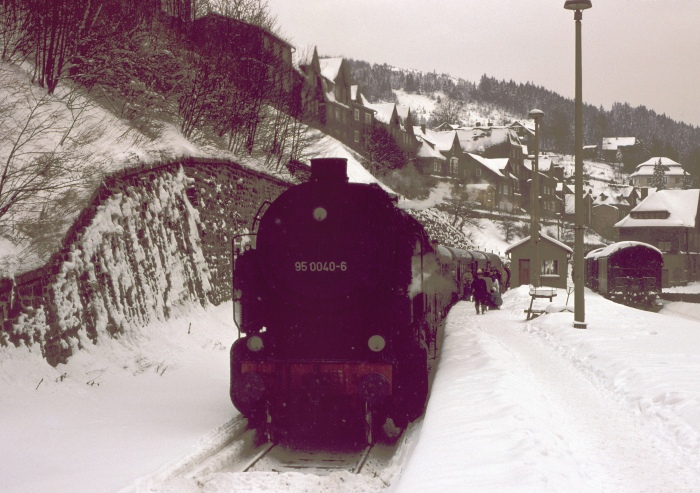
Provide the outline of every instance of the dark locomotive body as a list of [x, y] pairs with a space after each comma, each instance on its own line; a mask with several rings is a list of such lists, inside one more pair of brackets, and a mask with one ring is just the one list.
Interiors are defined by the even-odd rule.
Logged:
[[656, 248], [646, 243], [632, 241], [625, 241], [612, 244], [606, 247], [591, 251], [585, 258], [584, 282], [587, 287], [615, 301], [632, 305], [649, 305], [653, 304], [661, 292], [662, 280], [663, 254]]
[[284, 191], [265, 211], [253, 240], [244, 247], [235, 247], [233, 280], [235, 317], [242, 336], [231, 347], [231, 399], [236, 408], [258, 426], [273, 434], [295, 428], [302, 420], [319, 417], [363, 417], [369, 442], [388, 416], [401, 428], [424, 412], [428, 394], [428, 358], [437, 351], [437, 331], [451, 304], [465, 297], [477, 268], [503, 268], [498, 257], [491, 259], [482, 252], [446, 248], [431, 241], [420, 223], [396, 206], [395, 201], [377, 185], [348, 183], [345, 159], [312, 159], [312, 180]]
[[246, 248], [236, 256], [234, 271], [234, 295], [237, 323], [243, 335], [231, 347], [231, 400], [243, 415], [273, 430], [290, 429], [299, 419], [315, 414], [339, 415], [345, 413], [362, 416], [380, 425], [388, 415], [401, 427], [423, 414], [428, 393], [428, 349], [434, 347], [438, 324], [447, 305], [453, 302], [454, 283], [441, 274], [441, 261], [420, 223], [397, 207], [391, 197], [378, 186], [348, 183], [345, 159], [312, 159], [312, 180], [285, 191], [269, 206], [260, 220], [254, 248]]

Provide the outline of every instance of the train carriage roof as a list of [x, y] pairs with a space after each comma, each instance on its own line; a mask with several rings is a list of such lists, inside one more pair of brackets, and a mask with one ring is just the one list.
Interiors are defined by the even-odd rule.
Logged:
[[485, 253], [480, 251], [475, 250], [471, 250], [470, 252], [474, 259], [480, 261], [484, 261], [484, 262], [489, 260]]
[[462, 260], [470, 261], [474, 259], [473, 255], [468, 251], [457, 248], [451, 247], [445, 247], [452, 252], [454, 258], [457, 260], [464, 261]]
[[662, 252], [657, 248], [649, 244], [637, 241], [624, 241], [615, 243], [589, 253], [585, 258], [598, 258], [609, 257], [623, 250], [635, 247], [643, 247], [655, 251], [659, 257], [663, 258]]
[[438, 244], [435, 250], [439, 256], [440, 257], [444, 259], [452, 261], [451, 260], [453, 259], [453, 255], [449, 248], [446, 247], [442, 245]]
[[492, 265], [496, 265], [501, 266], [503, 262], [501, 258], [496, 254], [495, 253], [483, 252], [484, 254], [491, 263]]

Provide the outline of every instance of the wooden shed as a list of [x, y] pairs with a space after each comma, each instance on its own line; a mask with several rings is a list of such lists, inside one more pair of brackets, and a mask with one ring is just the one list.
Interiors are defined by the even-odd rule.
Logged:
[[[573, 250], [565, 244], [544, 234], [540, 234], [539, 250], [540, 268], [540, 285], [561, 288], [566, 288], [568, 273], [568, 259], [573, 254]], [[532, 248], [530, 237], [528, 236], [508, 248], [504, 253], [511, 258], [511, 286], [515, 287], [530, 284], [530, 279]]]

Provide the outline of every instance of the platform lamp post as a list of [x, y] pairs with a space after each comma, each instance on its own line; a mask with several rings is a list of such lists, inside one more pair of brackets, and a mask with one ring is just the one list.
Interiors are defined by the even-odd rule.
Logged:
[[575, 232], [574, 255], [574, 318], [573, 327], [585, 329], [587, 325], [585, 321], [585, 308], [583, 276], [584, 272], [584, 244], [583, 240], [584, 230], [583, 192], [582, 133], [582, 66], [581, 29], [582, 11], [592, 7], [591, 0], [566, 0], [564, 5], [565, 9], [574, 11], [575, 29], [575, 169]]
[[529, 112], [529, 117], [535, 120], [534, 160], [533, 161], [531, 189], [531, 214], [532, 218], [531, 233], [532, 262], [530, 278], [531, 283], [535, 288], [540, 287], [541, 269], [539, 255], [540, 231], [540, 220], [539, 201], [540, 197], [539, 188], [539, 168], [538, 164], [539, 152], [539, 145], [540, 125], [544, 112], [538, 109], [534, 109]]

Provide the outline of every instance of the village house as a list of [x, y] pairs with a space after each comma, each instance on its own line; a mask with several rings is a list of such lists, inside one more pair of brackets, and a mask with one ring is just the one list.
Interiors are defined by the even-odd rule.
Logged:
[[592, 204], [590, 227], [599, 234], [605, 238], [612, 240], [617, 240], [618, 232], [615, 228], [615, 224], [628, 215], [631, 210], [637, 205], [638, 195], [635, 187], [629, 186], [622, 187], [609, 187], [599, 194], [594, 200]]
[[[217, 48], [225, 47], [227, 57], [236, 71], [235, 77], [240, 81], [247, 81], [251, 86], [258, 85], [260, 91], [288, 93], [292, 91], [297, 74], [292, 63], [293, 46], [288, 42], [271, 32], [253, 24], [249, 24], [233, 18], [210, 12], [203, 16], [193, 20], [190, 32], [190, 37], [195, 48], [203, 54], [215, 53]], [[273, 100], [274, 96], [267, 99]]]
[[468, 182], [467, 189], [474, 202], [478, 202], [489, 209], [496, 209], [510, 212], [519, 205], [515, 198], [515, 192], [518, 182], [517, 178], [512, 173], [511, 169], [510, 158], [486, 158], [476, 154], [468, 153], [462, 161], [462, 171]]
[[535, 127], [534, 121], [528, 120], [516, 120], [508, 126], [515, 131], [518, 138], [522, 144], [527, 146], [528, 150], [534, 143]]
[[631, 210], [630, 214], [614, 225], [619, 232], [620, 241], [630, 240], [651, 244], [663, 252], [664, 264], [662, 272], [662, 286], [667, 287], [681, 285], [700, 280], [700, 189], [689, 190], [663, 190], [652, 193]]
[[600, 157], [604, 160], [611, 163], [624, 162], [626, 155], [637, 153], [638, 141], [635, 137], [604, 137], [602, 140]]
[[[519, 205], [519, 182], [514, 173], [514, 163], [517, 168], [522, 149], [514, 130], [503, 127], [487, 127], [461, 128], [443, 131], [427, 130], [421, 127], [414, 127], [414, 135], [425, 143], [423, 148], [418, 151], [425, 154], [421, 162], [432, 163], [433, 168], [427, 171], [435, 175], [464, 181], [471, 201], [477, 203], [486, 208], [511, 211]], [[433, 151], [439, 151], [444, 159], [434, 158]], [[425, 165], [421, 167], [426, 170]]]
[[447, 159], [437, 148], [437, 142], [429, 136], [424, 125], [419, 126], [414, 126], [414, 135], [418, 143], [418, 150], [416, 154], [417, 164], [420, 171], [425, 174], [429, 174], [441, 171]]
[[348, 63], [344, 58], [319, 58], [315, 48], [310, 63], [299, 66], [306, 78], [306, 86], [304, 90], [304, 104], [308, 121], [324, 129], [327, 133], [356, 150], [362, 150], [364, 132], [374, 121], [374, 111], [361, 93], [359, 86], [353, 83]]
[[[575, 223], [575, 193], [568, 187], [563, 190], [563, 199], [561, 215], [561, 219], [566, 222]], [[594, 199], [593, 197], [592, 190], [585, 191], [581, 202], [583, 207], [583, 224], [586, 226], [590, 226], [592, 219], [592, 208]]]
[[434, 167], [430, 170], [423, 170], [423, 172], [442, 177], [448, 177], [456, 179], [464, 179], [466, 176], [459, 164], [464, 160], [464, 153], [460, 145], [456, 130], [448, 131], [438, 132], [425, 129], [422, 134], [426, 137], [421, 137], [428, 140], [434, 144], [434, 149], [438, 151], [445, 159], [440, 161], [434, 160]]
[[663, 172], [663, 189], [682, 189], [688, 178], [688, 173], [684, 170], [682, 165], [666, 157], [653, 157], [648, 160], [636, 166], [635, 171], [629, 176], [630, 184], [636, 187], [652, 187], [653, 179], [656, 166], [660, 165]]
[[392, 137], [400, 149], [412, 156], [416, 155], [421, 145], [421, 143], [414, 133], [415, 128], [413, 116], [409, 107], [405, 105], [400, 105], [393, 103], [366, 103], [366, 107], [375, 110], [374, 118], [376, 122], [380, 123]]
[[[555, 217], [557, 213], [560, 213], [562, 207], [561, 200], [557, 194], [557, 189], [558, 183], [563, 182], [563, 168], [555, 164], [549, 155], [543, 154], [538, 155], [538, 176], [539, 194], [540, 200], [539, 204], [542, 217]], [[527, 210], [531, 210], [531, 189], [533, 180], [534, 156], [523, 159], [522, 171], [518, 176], [520, 184], [519, 187], [521, 191], [521, 207]]]

